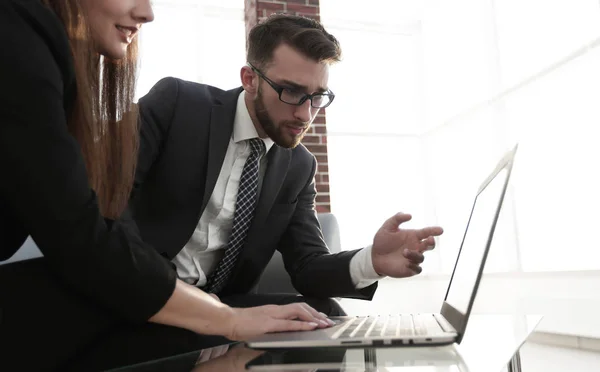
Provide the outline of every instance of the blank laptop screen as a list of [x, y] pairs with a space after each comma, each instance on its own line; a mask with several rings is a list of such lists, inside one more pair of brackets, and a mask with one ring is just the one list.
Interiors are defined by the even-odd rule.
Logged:
[[499, 207], [508, 172], [504, 167], [476, 197], [467, 229], [464, 238], [448, 291], [446, 302], [465, 315], [467, 311], [487, 245], [489, 236]]

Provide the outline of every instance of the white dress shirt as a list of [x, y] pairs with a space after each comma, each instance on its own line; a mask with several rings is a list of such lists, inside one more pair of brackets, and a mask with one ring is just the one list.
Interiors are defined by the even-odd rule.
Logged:
[[[198, 224], [189, 241], [172, 261], [176, 265], [178, 276], [187, 283], [199, 286], [205, 286], [209, 274], [213, 272], [223, 255], [231, 233], [239, 184], [244, 165], [250, 153], [250, 146], [247, 140], [258, 136], [245, 103], [245, 94], [243, 90], [238, 99], [233, 131], [215, 187], [206, 207], [202, 214]], [[359, 289], [370, 285], [380, 278], [374, 270], [371, 259], [371, 245], [359, 251], [350, 261], [350, 274], [355, 287]], [[267, 166], [267, 156], [262, 156], [260, 163], [258, 189], [259, 193]], [[269, 138], [263, 138], [267, 153], [273, 145], [273, 141]]]

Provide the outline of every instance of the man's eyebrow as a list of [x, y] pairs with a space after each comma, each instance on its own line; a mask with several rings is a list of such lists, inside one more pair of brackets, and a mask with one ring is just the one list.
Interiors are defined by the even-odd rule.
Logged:
[[[304, 85], [299, 84], [289, 80], [283, 79], [285, 80], [282, 80], [281, 84], [283, 84], [291, 86], [296, 89], [305, 91], [306, 92], [308, 91], [308, 87]], [[323, 93], [328, 91], [328, 89], [321, 87], [319, 87], [316, 92], [319, 93]]]

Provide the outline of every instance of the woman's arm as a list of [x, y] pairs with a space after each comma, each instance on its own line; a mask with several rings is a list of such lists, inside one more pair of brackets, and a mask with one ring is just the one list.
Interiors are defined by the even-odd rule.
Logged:
[[[184, 328], [200, 333], [223, 335], [232, 339], [240, 339], [271, 331], [312, 329], [317, 326], [313, 321], [324, 318], [305, 305], [269, 306], [247, 309], [232, 309], [198, 289], [179, 281], [169, 265], [154, 249], [143, 242], [133, 225], [117, 220], [108, 225], [101, 215], [95, 194], [89, 185], [83, 158], [79, 145], [67, 129], [64, 96], [74, 89], [69, 63], [69, 50], [64, 31], [57, 18], [38, 2], [12, 2], [0, 2], [0, 42], [5, 53], [0, 60], [0, 171], [0, 197], [6, 201], [8, 210], [33, 238], [44, 255], [46, 263], [67, 287], [118, 315], [135, 322], [151, 321]], [[308, 322], [291, 321], [297, 317]]]

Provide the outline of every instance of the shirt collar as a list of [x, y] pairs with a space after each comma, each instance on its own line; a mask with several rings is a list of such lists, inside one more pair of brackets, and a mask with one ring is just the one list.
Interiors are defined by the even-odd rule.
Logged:
[[[236, 112], [234, 120], [233, 137], [234, 142], [238, 143], [242, 141], [258, 137], [258, 134], [250, 116], [248, 109], [245, 102], [245, 91], [242, 91], [238, 98]], [[267, 137], [268, 138], [261, 138], [265, 145], [267, 154], [274, 143], [271, 138]]]

